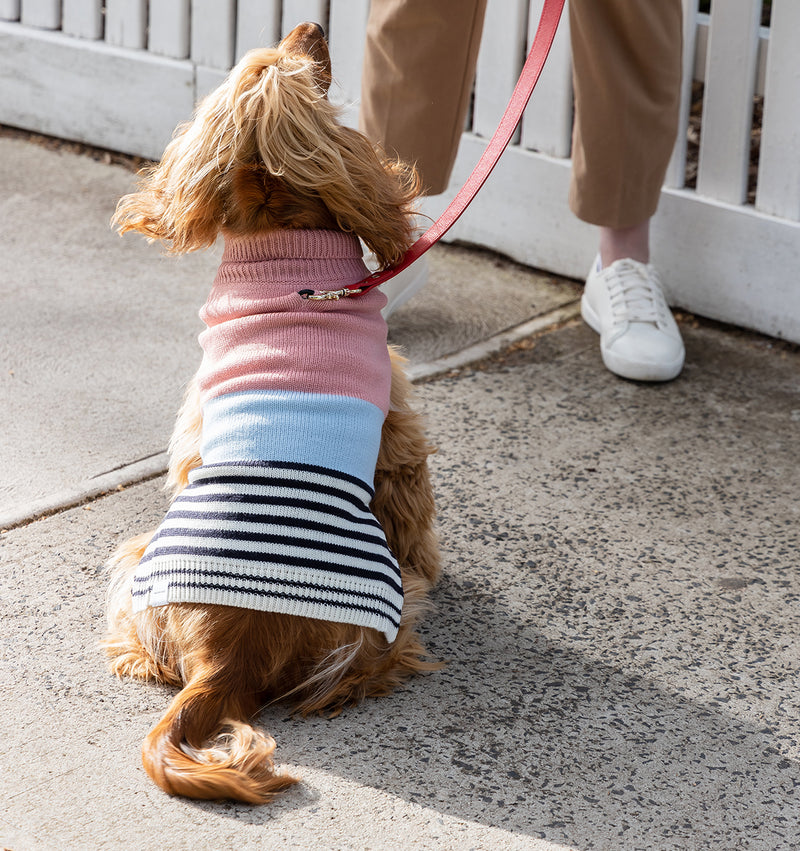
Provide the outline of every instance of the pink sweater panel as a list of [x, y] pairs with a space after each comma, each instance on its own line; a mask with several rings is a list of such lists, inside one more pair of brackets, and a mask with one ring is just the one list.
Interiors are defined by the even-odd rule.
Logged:
[[376, 405], [386, 414], [389, 400], [390, 368], [386, 346], [387, 328], [380, 312], [387, 298], [376, 289], [362, 296], [334, 301], [309, 301], [296, 294], [303, 289], [337, 289], [355, 284], [368, 274], [357, 238], [335, 231], [275, 231], [254, 237], [226, 239], [222, 260], [211, 293], [199, 315], [208, 327], [199, 337], [205, 354], [199, 376], [202, 402], [227, 393], [254, 390], [284, 390], [358, 397]]

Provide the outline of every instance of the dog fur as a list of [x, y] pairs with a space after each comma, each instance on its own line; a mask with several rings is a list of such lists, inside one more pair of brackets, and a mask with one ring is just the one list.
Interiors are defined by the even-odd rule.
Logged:
[[[248, 723], [266, 703], [287, 699], [299, 713], [336, 713], [365, 697], [385, 695], [413, 673], [434, 669], [414, 631], [440, 567], [434, 524], [434, 503], [426, 463], [431, 450], [409, 401], [411, 388], [397, 352], [392, 352], [391, 407], [383, 427], [371, 507], [400, 566], [405, 590], [400, 630], [392, 645], [376, 629], [219, 605], [173, 603], [132, 614], [131, 579], [153, 533], [136, 537], [123, 544], [109, 562], [108, 632], [103, 644], [114, 674], [182, 687], [164, 716], [146, 737], [141, 755], [148, 774], [166, 792], [195, 798], [240, 800], [260, 805], [298, 780], [273, 766], [274, 740]], [[235, 67], [224, 84], [201, 103], [192, 122], [179, 128], [160, 163], [143, 174], [137, 191], [121, 199], [113, 221], [122, 234], [133, 229], [177, 254], [212, 245], [219, 234], [244, 236], [280, 229], [333, 229], [357, 234], [374, 253], [383, 268], [398, 262], [412, 240], [412, 204], [420, 189], [413, 169], [382, 157], [362, 135], [337, 123], [335, 111], [326, 96], [331, 77], [329, 53], [320, 28], [304, 23], [291, 32], [277, 48], [252, 51]], [[202, 420], [197, 383], [191, 383], [171, 441], [168, 485], [174, 497], [187, 485], [189, 472], [198, 466]]]

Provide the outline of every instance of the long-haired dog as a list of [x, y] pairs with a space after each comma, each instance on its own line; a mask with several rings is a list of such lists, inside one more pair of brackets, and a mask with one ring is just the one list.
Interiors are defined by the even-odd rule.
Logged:
[[412, 240], [412, 206], [419, 189], [414, 169], [383, 158], [360, 133], [340, 125], [326, 95], [332, 77], [327, 46], [319, 26], [303, 23], [274, 49], [251, 50], [176, 134], [159, 164], [143, 174], [137, 191], [121, 199], [113, 221], [122, 233], [134, 229], [178, 254], [211, 245], [221, 233], [226, 245], [212, 292], [204, 307], [203, 362], [179, 414], [172, 442], [168, 483], [174, 499], [159, 529], [124, 543], [111, 560], [106, 650], [114, 674], [183, 687], [143, 744], [143, 764], [154, 782], [172, 795], [262, 803], [297, 780], [273, 767], [274, 740], [248, 723], [260, 708], [273, 701], [287, 699], [299, 713], [336, 712], [368, 695], [385, 695], [412, 673], [433, 669], [414, 631], [440, 567], [428, 470], [429, 445], [408, 400], [410, 387], [397, 355], [387, 350], [382, 293], [329, 301], [304, 299], [300, 290], [350, 287], [366, 276], [359, 237], [386, 268], [399, 260]]

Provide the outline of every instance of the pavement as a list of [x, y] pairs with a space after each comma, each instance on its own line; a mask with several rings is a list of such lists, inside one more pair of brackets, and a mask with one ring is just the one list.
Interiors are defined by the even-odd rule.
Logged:
[[431, 439], [440, 449], [431, 461], [445, 570], [422, 633], [430, 652], [448, 664], [384, 699], [367, 702], [335, 719], [290, 717], [284, 707], [266, 709], [258, 721], [278, 739], [277, 760], [304, 780], [270, 806], [187, 801], [166, 796], [143, 774], [139, 743], [172, 698], [170, 688], [118, 681], [107, 673], [98, 646], [104, 628], [102, 564], [120, 541], [157, 523], [167, 505], [162, 488], [167, 440], [185, 384], [198, 364], [198, 311], [215, 271], [218, 250], [169, 260], [138, 237], [117, 238], [107, 226], [117, 198], [133, 184], [129, 169], [63, 149], [0, 133], [0, 634], [0, 849], [533, 849], [614, 849], [795, 849], [800, 846], [800, 499], [800, 351], [797, 347], [685, 315], [681, 320], [688, 360], [680, 379], [657, 387], [620, 380], [602, 368], [596, 336], [578, 320], [579, 286], [467, 246], [437, 246], [431, 253], [431, 284], [391, 318], [390, 336], [407, 353]]

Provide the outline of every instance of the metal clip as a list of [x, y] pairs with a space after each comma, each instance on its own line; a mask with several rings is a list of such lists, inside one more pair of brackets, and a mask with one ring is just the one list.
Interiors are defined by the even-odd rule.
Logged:
[[306, 290], [298, 292], [304, 299], [311, 300], [338, 300], [342, 298], [358, 295], [361, 291], [360, 289], [354, 289], [345, 288], [332, 291], [318, 290], [320, 291]]

